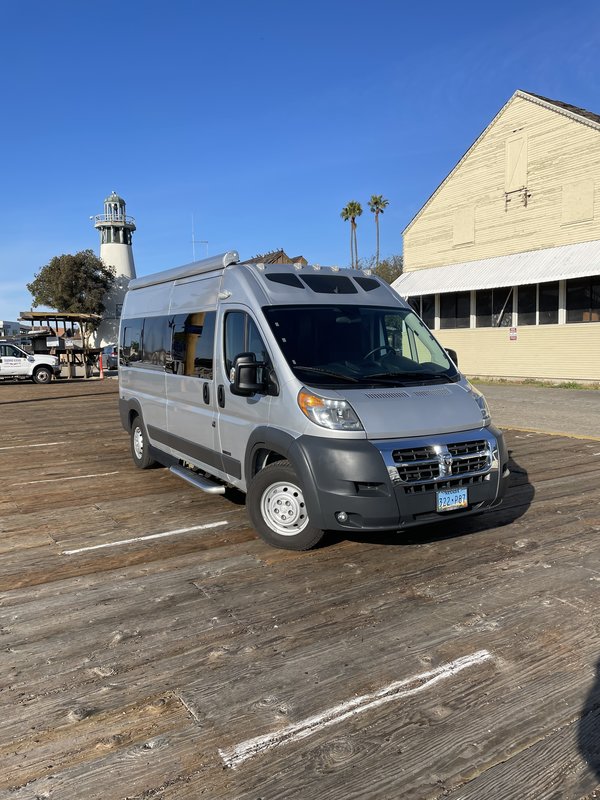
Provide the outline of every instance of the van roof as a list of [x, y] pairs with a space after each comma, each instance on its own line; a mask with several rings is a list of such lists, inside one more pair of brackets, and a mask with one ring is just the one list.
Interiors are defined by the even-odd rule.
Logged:
[[185, 278], [204, 273], [222, 269], [232, 264], [238, 263], [240, 259], [237, 251], [233, 250], [222, 254], [170, 269], [133, 279], [128, 286], [128, 290], [135, 290], [166, 282], [172, 281]]
[[[223, 270], [228, 266], [239, 265], [239, 269], [249, 269], [260, 279], [267, 294], [271, 295], [270, 289], [307, 290], [309, 295], [321, 295], [321, 301], [325, 301], [324, 295], [335, 295], [341, 300], [340, 295], [352, 295], [362, 291], [367, 292], [377, 289], [390, 290], [390, 286], [368, 270], [359, 270], [341, 269], [336, 266], [305, 265], [300, 263], [274, 264], [240, 262], [238, 251], [229, 251], [219, 255], [135, 279], [129, 283], [128, 290], [136, 290], [159, 284], [193, 277], [197, 275]], [[296, 293], [292, 292], [291, 299]]]

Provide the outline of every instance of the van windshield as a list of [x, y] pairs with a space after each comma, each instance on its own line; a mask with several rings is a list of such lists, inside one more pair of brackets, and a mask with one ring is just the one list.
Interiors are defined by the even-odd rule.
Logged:
[[324, 388], [422, 385], [426, 383], [445, 383], [459, 380], [459, 373], [445, 352], [416, 314], [411, 309], [354, 305], [337, 305], [272, 306], [263, 308], [266, 319], [289, 365], [298, 379], [311, 386]]

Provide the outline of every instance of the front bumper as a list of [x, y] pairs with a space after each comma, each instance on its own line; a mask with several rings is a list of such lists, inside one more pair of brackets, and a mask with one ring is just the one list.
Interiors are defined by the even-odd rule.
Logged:
[[[507, 489], [509, 477], [507, 452], [501, 431], [492, 426], [451, 435], [420, 437], [417, 441], [423, 446], [430, 446], [449, 439], [457, 442], [489, 440], [492, 454], [485, 469], [472, 474], [442, 476], [433, 480], [414, 483], [397, 479], [397, 470], [390, 469], [389, 454], [405, 447], [407, 440], [377, 442], [366, 440], [334, 440], [303, 436], [296, 440], [288, 456], [298, 470], [302, 483], [312, 524], [316, 527], [331, 530], [358, 530], [371, 531], [396, 530], [479, 513], [499, 504]], [[468, 508], [440, 513], [436, 510], [436, 494], [439, 489], [452, 488], [458, 485], [468, 487]], [[343, 511], [348, 517], [342, 524], [336, 515]]]

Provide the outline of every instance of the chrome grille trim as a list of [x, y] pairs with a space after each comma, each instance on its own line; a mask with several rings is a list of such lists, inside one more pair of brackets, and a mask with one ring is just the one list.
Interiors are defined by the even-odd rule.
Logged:
[[493, 468], [498, 469], [498, 445], [494, 436], [484, 427], [473, 431], [392, 441], [388, 440], [379, 440], [372, 442], [379, 450], [385, 463], [391, 480], [394, 485], [406, 487], [427, 486], [437, 488], [439, 483], [487, 475]]

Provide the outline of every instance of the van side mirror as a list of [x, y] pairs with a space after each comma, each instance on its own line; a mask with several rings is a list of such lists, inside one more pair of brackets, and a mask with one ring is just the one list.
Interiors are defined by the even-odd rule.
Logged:
[[230, 387], [232, 394], [240, 396], [250, 396], [257, 393], [265, 393], [265, 383], [258, 379], [259, 371], [267, 365], [263, 362], [258, 362], [254, 353], [245, 352], [238, 355], [235, 359], [233, 364], [234, 376], [233, 382]]
[[448, 348], [446, 348], [446, 352], [450, 357], [456, 366], [458, 367], [458, 357], [457, 353], [454, 349]]

